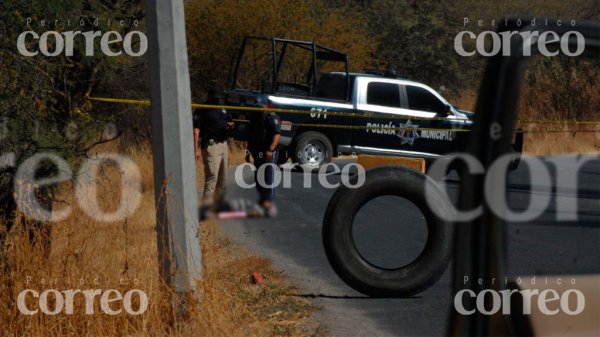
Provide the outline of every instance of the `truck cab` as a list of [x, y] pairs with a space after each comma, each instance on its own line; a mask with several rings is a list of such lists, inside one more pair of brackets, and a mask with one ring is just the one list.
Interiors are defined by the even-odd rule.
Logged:
[[393, 74], [363, 73], [352, 73], [348, 71], [348, 57], [345, 53], [310, 42], [261, 37], [245, 37], [232, 70], [230, 87], [226, 96], [227, 104], [241, 107], [232, 112], [238, 123], [236, 137], [243, 140], [251, 114], [262, 113], [261, 108], [277, 113], [283, 122], [280, 145], [280, 159], [308, 166], [319, 166], [340, 155], [371, 154], [424, 158], [429, 161], [464, 149], [466, 136], [471, 126], [473, 114], [453, 106], [437, 92], [425, 84], [397, 77]]

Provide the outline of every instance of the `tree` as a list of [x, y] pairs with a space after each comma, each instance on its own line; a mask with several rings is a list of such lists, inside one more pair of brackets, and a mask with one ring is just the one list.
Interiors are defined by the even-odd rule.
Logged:
[[[496, 30], [504, 17], [526, 18], [536, 16], [543, 18], [559, 17], [564, 19], [589, 20], [596, 20], [600, 18], [600, 3], [596, 1], [574, 0], [569, 2], [560, 0], [516, 0], [492, 2], [477, 2], [466, 0], [443, 0], [439, 1], [425, 0], [376, 0], [364, 4], [364, 8], [367, 12], [370, 33], [380, 38], [374, 56], [375, 62], [379, 68], [396, 70], [399, 76], [420, 81], [436, 87], [444, 86], [455, 93], [467, 89], [473, 91], [478, 89], [486, 58], [481, 56], [463, 57], [458, 55], [454, 49], [454, 39], [459, 32], [467, 30], [477, 35], [486, 30]], [[468, 49], [474, 49], [474, 43], [465, 40], [465, 44], [471, 43]], [[464, 18], [469, 18], [469, 24], [464, 24]], [[482, 26], [477, 25], [480, 18], [483, 22]]]
[[186, 13], [187, 35], [193, 93], [196, 98], [211, 84], [215, 83], [223, 87], [227, 84], [231, 63], [245, 35], [255, 35], [312, 41], [347, 52], [350, 58], [350, 66], [356, 71], [370, 65], [370, 59], [376, 43], [367, 33], [366, 22], [360, 12], [329, 7], [324, 1], [314, 0], [303, 1], [283, 0], [263, 0], [249, 1], [227, 0], [188, 0], [186, 4]]
[[[464, 87], [464, 84], [474, 78], [473, 73], [482, 67], [481, 59], [472, 58], [467, 61], [455, 52], [453, 46], [454, 36], [461, 31], [462, 16], [455, 1], [408, 1], [376, 0], [368, 7], [370, 31], [381, 39], [375, 54], [375, 61], [379, 68], [384, 68], [397, 71], [398, 76], [423, 82], [435, 87], [444, 86], [449, 88]], [[471, 87], [471, 82], [466, 84]]]
[[[85, 39], [75, 39], [74, 56], [67, 56], [63, 53], [55, 57], [48, 57], [40, 54], [32, 57], [23, 56], [17, 50], [16, 44], [17, 38], [22, 32], [33, 30], [40, 34], [49, 30], [60, 32], [76, 30], [86, 31], [95, 30], [114, 30], [124, 34], [133, 27], [129, 25], [121, 27], [118, 18], [130, 22], [143, 18], [143, 11], [139, 1], [122, 0], [118, 1], [88, 0], [75, 3], [64, 0], [51, 1], [35, 0], [31, 1], [9, 0], [0, 3], [0, 32], [3, 38], [0, 42], [0, 123], [1, 134], [0, 154], [15, 153], [17, 166], [34, 153], [50, 151], [70, 160], [74, 164], [94, 145], [103, 141], [101, 133], [103, 122], [111, 117], [94, 114], [91, 105], [85, 98], [99, 83], [100, 77], [110, 73], [117, 73], [116, 69], [123, 66], [123, 59], [112, 59], [100, 53], [90, 56], [85, 56]], [[5, 169], [0, 172], [0, 204], [0, 216], [11, 217], [16, 207], [12, 201], [13, 170]], [[44, 165], [36, 171], [40, 177], [53, 175], [55, 171], [54, 165]], [[96, 19], [103, 20], [107, 18], [117, 18], [110, 24], [104, 22], [104, 27], [98, 28]], [[28, 49], [37, 48], [37, 41], [29, 41]], [[55, 49], [54, 41], [49, 40], [49, 50]], [[95, 40], [94, 50], [99, 50], [99, 39]], [[43, 194], [51, 193], [52, 189], [38, 191]], [[31, 25], [27, 23], [27, 17], [32, 19]], [[45, 25], [41, 26], [41, 20], [45, 20]]]

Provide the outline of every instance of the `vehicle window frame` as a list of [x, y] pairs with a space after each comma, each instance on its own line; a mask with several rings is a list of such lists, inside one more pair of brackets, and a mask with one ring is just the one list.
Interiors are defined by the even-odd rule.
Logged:
[[[374, 80], [366, 83], [365, 94], [364, 98], [365, 104], [365, 105], [370, 106], [374, 106], [383, 107], [389, 109], [402, 109], [403, 107], [403, 102], [401, 88], [400, 89], [401, 84], [400, 83], [396, 83], [385, 81], [380, 81]], [[391, 85], [396, 86], [398, 93], [398, 106], [383, 105], [379, 104], [369, 103], [368, 99], [369, 93], [369, 88], [372, 84], [389, 85]]]
[[[421, 111], [431, 113], [435, 113], [438, 115], [454, 115], [453, 110], [448, 113], [445, 112], [445, 107], [448, 103], [444, 102], [432, 89], [422, 86], [413, 84], [404, 84], [406, 96], [406, 108], [410, 110], [417, 111]], [[408, 92], [408, 88], [409, 86], [426, 91], [427, 92], [438, 100], [441, 105], [442, 109], [441, 111], [430, 111], [419, 109], [414, 109], [410, 107], [410, 100]]]
[[[406, 97], [403, 86], [407, 84], [403, 80], [374, 77], [365, 76], [356, 78], [354, 87], [355, 93], [353, 97], [352, 103], [357, 111], [365, 111], [369, 113], [393, 115], [405, 116], [409, 117], [430, 118], [435, 117], [436, 113], [408, 109], [407, 104]], [[401, 94], [402, 106], [398, 108], [394, 108], [377, 105], [371, 105], [366, 103], [367, 89], [368, 84], [372, 82], [381, 82], [397, 84], [401, 89]]]

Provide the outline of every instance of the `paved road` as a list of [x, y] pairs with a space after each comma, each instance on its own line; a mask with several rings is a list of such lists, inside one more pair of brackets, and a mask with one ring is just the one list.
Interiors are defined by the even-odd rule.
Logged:
[[[321, 225], [326, 206], [334, 190], [321, 187], [316, 175], [308, 176], [312, 182], [312, 188], [303, 188], [304, 174], [291, 173], [291, 188], [280, 188], [275, 192], [280, 215], [273, 219], [249, 219], [220, 221], [219, 229], [236, 241], [242, 243], [259, 255], [270, 258], [294, 280], [299, 287], [297, 294], [313, 298], [323, 309], [318, 315], [333, 336], [440, 336], [444, 334], [452, 298], [448, 270], [437, 284], [414, 298], [400, 299], [373, 299], [363, 296], [344, 284], [331, 269], [325, 257], [321, 239]], [[579, 203], [579, 221], [557, 222], [554, 207], [549, 207], [536, 221], [509, 224], [509, 250], [508, 273], [512, 275], [583, 273], [600, 273], [600, 161], [596, 160], [585, 165], [579, 172], [579, 188], [561, 192], [560, 197]], [[354, 233], [359, 249], [371, 262], [390, 267], [400, 264], [416, 254], [422, 246], [426, 235], [420, 215], [412, 205], [394, 197], [384, 197], [368, 204], [359, 212]], [[516, 208], [526, 207], [530, 193], [550, 194], [555, 205], [556, 191], [538, 186], [530, 186], [527, 171], [522, 164], [510, 177], [509, 203]], [[256, 192], [251, 189], [243, 189], [235, 185], [232, 167], [230, 174], [228, 198], [256, 200]], [[572, 171], [574, 166], [570, 157], [561, 157], [561, 172]], [[449, 178], [451, 196], [457, 193], [456, 180]], [[545, 162], [554, 180], [556, 175], [553, 165]], [[246, 180], [251, 182], [250, 173], [246, 172]]]

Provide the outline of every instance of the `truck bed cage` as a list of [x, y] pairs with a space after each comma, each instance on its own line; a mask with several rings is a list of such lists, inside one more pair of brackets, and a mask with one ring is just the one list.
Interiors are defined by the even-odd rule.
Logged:
[[[261, 36], [245, 36], [237, 55], [233, 70], [230, 77], [230, 89], [235, 89], [237, 81], [240, 64], [249, 41], [263, 41], [270, 44], [271, 54], [270, 67], [271, 85], [266, 88], [263, 88], [262, 92], [275, 93], [279, 93], [280, 89], [279, 76], [281, 68], [288, 46], [292, 45], [312, 52], [312, 60], [310, 69], [308, 73], [309, 77], [308, 83], [312, 82], [312, 86], [308, 84], [308, 96], [315, 96], [318, 78], [318, 68], [317, 61], [325, 61], [340, 62], [344, 64], [344, 71], [346, 75], [346, 80], [345, 97], [348, 101], [350, 90], [350, 83], [348, 63], [348, 57], [346, 53], [313, 42]], [[279, 56], [278, 54], [278, 46], [281, 46]]]

